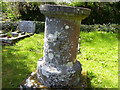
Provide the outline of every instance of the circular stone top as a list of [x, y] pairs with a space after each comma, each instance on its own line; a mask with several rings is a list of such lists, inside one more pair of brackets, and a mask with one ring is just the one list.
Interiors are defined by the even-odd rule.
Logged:
[[57, 15], [60, 16], [58, 15], [63, 16], [75, 16], [82, 17], [82, 19], [83, 19], [88, 16], [89, 16], [91, 10], [87, 8], [77, 7], [68, 6], [64, 6], [60, 5], [62, 6], [58, 5], [60, 6], [56, 5], [52, 5], [46, 4], [45, 5], [41, 5], [40, 8], [41, 13], [42, 13], [47, 16], [53, 15]]

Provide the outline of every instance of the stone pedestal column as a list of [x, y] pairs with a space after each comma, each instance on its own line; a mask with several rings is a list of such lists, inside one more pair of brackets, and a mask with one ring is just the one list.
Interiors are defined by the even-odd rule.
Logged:
[[82, 20], [90, 14], [90, 9], [83, 8], [62, 6], [48, 5], [41, 5], [40, 8], [41, 12], [46, 16], [45, 28], [44, 49], [44, 57], [39, 60], [38, 62], [37, 71], [37, 76], [38, 80], [46, 86], [49, 87], [69, 87], [77, 85], [80, 79], [79, 76], [81, 72], [82, 68], [80, 62], [76, 60], [77, 50], [78, 42], [80, 31], [80, 24]]

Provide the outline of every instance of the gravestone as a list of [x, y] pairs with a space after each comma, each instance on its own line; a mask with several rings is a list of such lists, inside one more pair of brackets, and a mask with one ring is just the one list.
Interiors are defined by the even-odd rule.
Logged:
[[[0, 34], [0, 41], [2, 41], [2, 44], [5, 45], [9, 45], [13, 44], [21, 39], [26, 38], [24, 37], [28, 37], [34, 34], [35, 30], [35, 23], [32, 21], [20, 21], [18, 26], [19, 28], [19, 32], [12, 32], [8, 34], [10, 34], [12, 35], [8, 38], [7, 32], [6, 34]], [[26, 34], [26, 32], [27, 32], [27, 33]]]
[[50, 87], [58, 87], [56, 88], [63, 87], [69, 87], [76, 86], [80, 80], [80, 76], [82, 69], [80, 62], [76, 60], [77, 50], [78, 41], [80, 32], [80, 27], [81, 21], [87, 17], [90, 13], [90, 9], [78, 7], [63, 6], [51, 5], [41, 5], [40, 8], [41, 13], [42, 13], [46, 16], [45, 29], [44, 48], [44, 54], [43, 58], [39, 59], [37, 67], [37, 75], [38, 81], [44, 84], [45, 86]]
[[19, 31], [22, 32], [34, 33], [35, 31], [35, 23], [32, 21], [20, 21], [19, 24]]

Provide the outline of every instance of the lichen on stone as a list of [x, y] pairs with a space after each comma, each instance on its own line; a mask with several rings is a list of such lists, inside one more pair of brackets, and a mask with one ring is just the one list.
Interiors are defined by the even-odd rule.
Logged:
[[54, 55], [59, 58], [60, 58], [60, 55]]
[[48, 55], [49, 59], [53, 59], [54, 57], [53, 53], [49, 53]]
[[52, 19], [49, 20], [52, 21]]
[[67, 25], [66, 24], [65, 29], [69, 29], [69, 26]]
[[72, 62], [68, 62], [66, 65], [66, 66], [71, 67], [73, 66], [73, 63]]

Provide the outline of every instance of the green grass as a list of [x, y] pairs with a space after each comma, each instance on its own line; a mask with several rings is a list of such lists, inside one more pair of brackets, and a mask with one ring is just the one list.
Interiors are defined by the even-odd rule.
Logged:
[[[82, 53], [78, 54], [77, 58], [82, 64], [83, 69], [87, 71], [88, 72], [88, 76], [90, 79], [90, 83], [89, 87], [100, 88], [117, 88], [118, 86], [118, 45], [117, 34], [113, 33], [99, 32], [81, 32], [81, 52]], [[2, 72], [3, 84], [3, 88], [13, 88], [18, 87], [21, 82], [33, 71], [36, 70], [37, 64], [38, 59], [42, 57], [43, 55], [43, 37], [44, 37], [43, 33], [39, 34], [36, 34], [28, 38], [26, 38], [20, 41], [13, 46], [7, 46], [3, 47], [2, 57], [3, 59], [2, 64], [3, 74]]]
[[84, 69], [88, 71], [88, 76], [91, 80], [91, 87], [94, 88], [118, 88], [118, 45], [117, 34], [102, 32], [88, 32], [90, 33], [81, 32], [81, 54], [78, 54], [77, 58], [82, 64]]
[[33, 71], [35, 71], [36, 67], [37, 67], [37, 63], [38, 59], [42, 57], [43, 55], [43, 37], [44, 37], [43, 33], [39, 34], [40, 35], [35, 34], [35, 35], [28, 38], [26, 38], [20, 41], [13, 46], [7, 46], [3, 47], [3, 51], [2, 56], [4, 57], [2, 57], [3, 59], [2, 64], [3, 68], [2, 66], [3, 71], [2, 75], [3, 81], [2, 81], [3, 83], [3, 87], [8, 88], [14, 88], [19, 86], [19, 85], [27, 76], [28, 75]]

